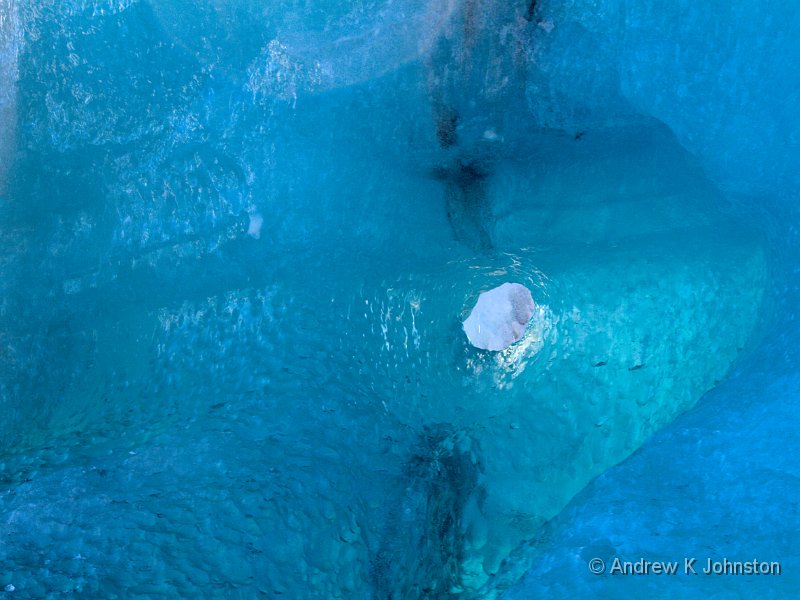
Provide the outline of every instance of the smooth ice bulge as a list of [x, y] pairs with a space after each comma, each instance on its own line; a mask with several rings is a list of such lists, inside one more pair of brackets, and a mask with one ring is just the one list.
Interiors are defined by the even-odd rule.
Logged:
[[487, 350], [500, 351], [521, 339], [533, 314], [535, 306], [530, 290], [518, 283], [505, 283], [495, 288], [481, 293], [470, 314], [463, 324], [463, 328], [471, 344], [477, 348]]

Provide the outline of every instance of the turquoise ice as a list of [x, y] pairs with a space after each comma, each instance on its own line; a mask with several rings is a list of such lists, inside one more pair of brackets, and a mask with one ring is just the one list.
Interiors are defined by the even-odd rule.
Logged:
[[18, 25], [19, 21], [16, 10], [16, 3], [11, 0], [5, 0], [4, 4], [0, 4], [0, 193], [5, 193], [7, 182], [8, 172], [13, 159], [16, 136], [16, 109], [17, 95], [16, 91], [18, 39]]
[[524, 337], [533, 316], [536, 307], [529, 289], [522, 284], [505, 282], [496, 287], [481, 293], [472, 309], [462, 325], [465, 333], [472, 346], [483, 350], [499, 351], [504, 350]]
[[[633, 549], [667, 561], [670, 544], [714, 545], [713, 512], [696, 520], [671, 516], [663, 533], [656, 516], [717, 498], [732, 511], [737, 498], [773, 499], [791, 529], [797, 516], [777, 501], [797, 492], [787, 464], [759, 444], [768, 437], [791, 421], [796, 367], [796, 187], [797, 133], [788, 99], [798, 83], [789, 68], [797, 16], [781, 4], [696, 6], [678, 2], [655, 11], [631, 2], [503, 3], [492, 0], [251, 3], [219, 0], [196, 2], [0, 0], [0, 243], [0, 441], [0, 585], [10, 597], [99, 597], [484, 598], [627, 593], [625, 583], [591, 575], [585, 562]], [[504, 350], [480, 350], [470, 343], [463, 326], [481, 294], [509, 281], [531, 290], [534, 311]], [[735, 488], [724, 455], [741, 462], [746, 448], [776, 470], [776, 489]], [[688, 480], [716, 482], [683, 496], [684, 479], [658, 462], [704, 453], [711, 452]], [[758, 545], [766, 559], [792, 560], [776, 519], [766, 519]], [[760, 395], [770, 391], [779, 419], [747, 420]], [[706, 597], [716, 588], [680, 581], [680, 595]], [[681, 436], [682, 426], [698, 433], [694, 445]], [[646, 580], [629, 589], [654, 595]]]

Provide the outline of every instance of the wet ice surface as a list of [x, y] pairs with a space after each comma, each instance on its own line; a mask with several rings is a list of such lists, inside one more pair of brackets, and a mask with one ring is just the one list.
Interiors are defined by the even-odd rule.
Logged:
[[[346, 10], [339, 3], [311, 4], [301, 11], [278, 3], [265, 14], [244, 3], [201, 3], [189, 23], [184, 2], [157, 5], [141, 2], [21, 2], [24, 45], [20, 57], [20, 147], [3, 213], [1, 270], [3, 455], [0, 459], [0, 585], [14, 585], [16, 598], [71, 593], [84, 597], [177, 596], [404, 597], [480, 596], [506, 585], [531, 562], [523, 550], [591, 479], [625, 458], [713, 387], [759, 338], [769, 255], [759, 230], [722, 212], [736, 212], [667, 129], [624, 102], [594, 102], [619, 92], [603, 70], [563, 95], [559, 44], [575, 41], [577, 57], [594, 58], [591, 33], [559, 14], [554, 28], [543, 13], [526, 25], [523, 6], [505, 16], [488, 0], [471, 14], [462, 3], [368, 3]], [[531, 324], [513, 347], [492, 353], [471, 348], [460, 329], [479, 293], [511, 280], [528, 287], [536, 300]], [[427, 28], [397, 43], [378, 34], [407, 13]], [[436, 124], [448, 113], [436, 104], [458, 108], [459, 119]], [[462, 31], [488, 31], [468, 44]], [[447, 61], [470, 55], [454, 72]], [[553, 570], [557, 590], [567, 572]]]
[[[669, 589], [682, 597], [736, 597], [753, 594], [765, 597], [789, 597], [800, 583], [794, 531], [798, 517], [796, 501], [798, 470], [792, 449], [798, 446], [796, 401], [800, 388], [796, 373], [783, 373], [774, 347], [754, 356], [753, 362], [774, 365], [768, 372], [743, 371], [705, 398], [698, 407], [656, 435], [634, 457], [595, 480], [545, 530], [537, 547], [520, 548], [515, 567], [506, 575], [511, 583], [526, 566], [529, 571], [501, 597], [509, 599], [537, 597], [617, 597], [624, 595], [661, 597], [664, 592], [663, 577], [671, 577]], [[615, 557], [623, 561], [679, 561], [677, 576], [630, 576], [609, 574]], [[779, 562], [781, 575], [704, 575], [708, 561]], [[593, 558], [604, 560], [606, 573], [598, 576], [587, 568]], [[684, 575], [684, 559], [697, 558], [693, 566], [698, 575]]]
[[7, 0], [0, 5], [0, 194], [5, 194], [7, 187], [7, 177], [14, 158], [16, 142], [16, 110], [17, 98], [16, 81], [18, 76], [17, 59], [19, 39], [19, 20], [17, 16], [16, 4]]

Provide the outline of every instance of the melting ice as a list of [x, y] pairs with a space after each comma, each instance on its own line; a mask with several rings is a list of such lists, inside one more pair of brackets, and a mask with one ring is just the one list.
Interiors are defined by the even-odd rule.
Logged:
[[[556, 595], [564, 584], [580, 597], [589, 554], [622, 549], [619, 530], [592, 532], [592, 543], [561, 536], [574, 522], [589, 529], [605, 501], [592, 496], [593, 482], [650, 457], [637, 473], [659, 472], [670, 448], [654, 454], [647, 440], [674, 432], [672, 424], [756, 355], [790, 363], [796, 275], [790, 266], [797, 221], [786, 200], [796, 188], [797, 129], [784, 95], [796, 82], [776, 56], [795, 56], [796, 14], [777, 19], [780, 4], [647, 7], [625, 1], [567, 3], [487, 0], [272, 3], [268, 8], [243, 2], [0, 0], [0, 398], [5, 416], [0, 425], [0, 585], [19, 597], [271, 595], [298, 598], [483, 598], [508, 593]], [[517, 581], [543, 555], [556, 570]], [[617, 475], [614, 494], [647, 477]], [[703, 453], [701, 439], [682, 454]]]

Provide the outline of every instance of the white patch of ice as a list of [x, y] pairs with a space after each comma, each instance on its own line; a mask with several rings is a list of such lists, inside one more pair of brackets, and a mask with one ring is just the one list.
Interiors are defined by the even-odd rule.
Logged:
[[517, 283], [505, 283], [488, 291], [481, 293], [470, 314], [463, 324], [463, 328], [471, 344], [477, 348], [495, 351], [503, 350], [523, 337], [526, 327], [534, 312], [535, 306], [531, 293], [525, 286]]
[[541, 22], [537, 23], [538, 27], [544, 29], [549, 35], [555, 27], [554, 22], [550, 19], [540, 21]]

